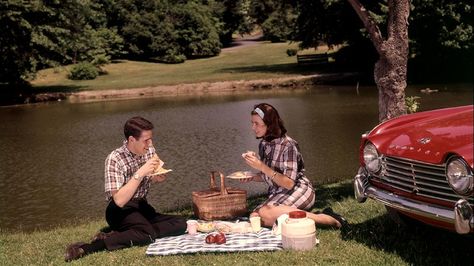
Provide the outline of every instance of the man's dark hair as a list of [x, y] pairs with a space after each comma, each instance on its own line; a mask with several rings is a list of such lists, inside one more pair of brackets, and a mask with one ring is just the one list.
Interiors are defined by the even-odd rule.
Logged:
[[267, 103], [261, 103], [254, 106], [254, 108], [251, 113], [253, 115], [260, 115], [254, 110], [258, 107], [262, 111], [264, 115], [263, 120], [267, 127], [267, 131], [265, 136], [262, 137], [267, 141], [270, 141], [276, 138], [284, 137], [287, 131], [284, 125], [283, 121], [280, 117], [278, 111], [271, 105]]
[[126, 139], [128, 140], [129, 136], [133, 136], [136, 140], [137, 139], [141, 136], [142, 131], [151, 130], [154, 128], [153, 124], [149, 121], [141, 117], [137, 116], [138, 117], [133, 117], [126, 121], [125, 125], [124, 126], [124, 134]]

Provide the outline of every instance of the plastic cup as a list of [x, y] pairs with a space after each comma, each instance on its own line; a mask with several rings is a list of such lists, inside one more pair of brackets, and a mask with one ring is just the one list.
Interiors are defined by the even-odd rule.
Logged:
[[253, 216], [255, 217], [250, 217], [250, 221], [253, 233], [254, 232], [259, 232], [261, 229], [261, 218], [258, 216]]
[[188, 234], [192, 235], [197, 234], [197, 232], [198, 222], [195, 220], [188, 220], [187, 223], [187, 230]]

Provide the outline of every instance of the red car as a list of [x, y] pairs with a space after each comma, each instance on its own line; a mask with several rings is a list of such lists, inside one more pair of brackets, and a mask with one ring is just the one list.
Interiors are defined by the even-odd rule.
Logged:
[[368, 197], [384, 204], [389, 211], [394, 211], [404, 217], [409, 217], [427, 224], [455, 231], [460, 234], [474, 233], [474, 220], [473, 209], [474, 205], [473, 148], [473, 105], [429, 111], [406, 115], [384, 122], [362, 136], [360, 150], [360, 169], [354, 180], [355, 197], [360, 202], [364, 202]]

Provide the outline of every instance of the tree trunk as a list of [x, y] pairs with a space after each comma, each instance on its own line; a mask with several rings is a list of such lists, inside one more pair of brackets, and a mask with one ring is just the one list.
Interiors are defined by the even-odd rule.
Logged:
[[373, 19], [366, 9], [362, 6], [358, 0], [348, 0], [364, 24], [375, 47], [379, 55], [379, 59], [375, 65], [374, 76], [379, 92], [379, 121], [381, 122], [401, 115], [406, 114], [405, 97], [406, 80], [407, 76], [408, 44], [408, 20], [410, 4], [408, 0], [388, 0], [389, 14], [387, 25], [387, 38], [383, 39], [381, 32]]

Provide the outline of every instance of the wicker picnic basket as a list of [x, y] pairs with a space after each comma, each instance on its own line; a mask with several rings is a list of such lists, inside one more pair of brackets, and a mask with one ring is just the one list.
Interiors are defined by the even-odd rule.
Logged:
[[[220, 172], [212, 171], [210, 177], [210, 189], [201, 191], [193, 191], [192, 194], [193, 207], [195, 216], [203, 220], [222, 220], [231, 219], [240, 216], [246, 215], [247, 211], [247, 206], [246, 197], [247, 193], [246, 190], [228, 187], [225, 187], [224, 175]], [[218, 173], [220, 177], [220, 189], [216, 188], [215, 177]]]

